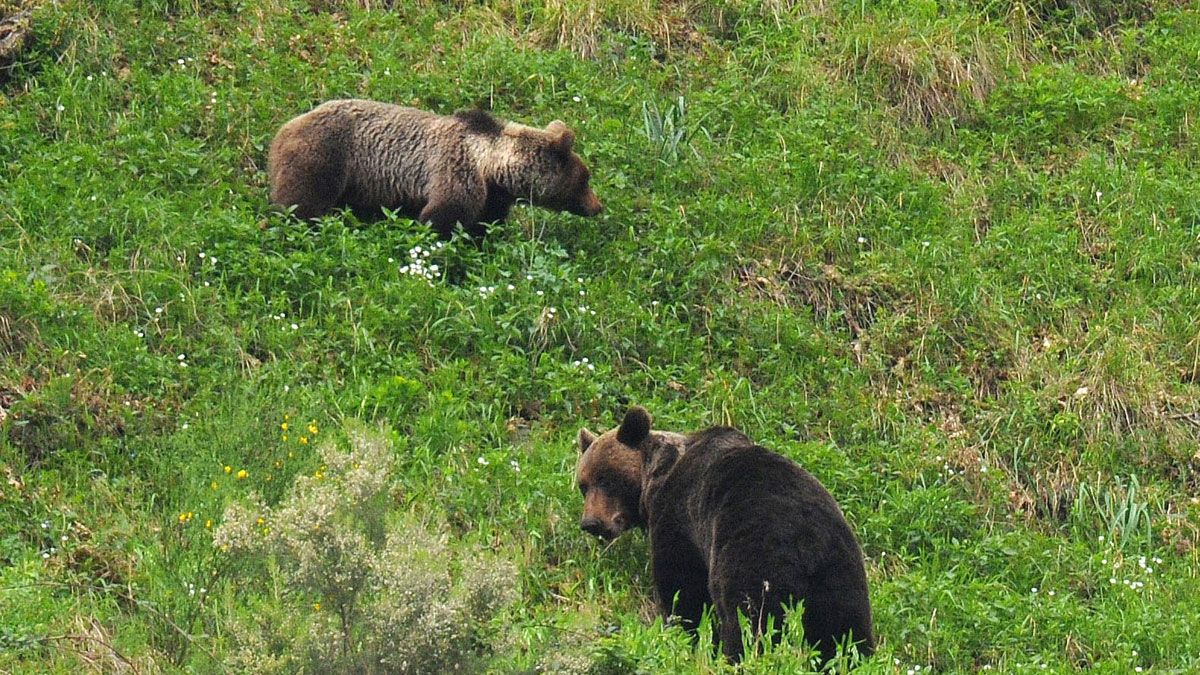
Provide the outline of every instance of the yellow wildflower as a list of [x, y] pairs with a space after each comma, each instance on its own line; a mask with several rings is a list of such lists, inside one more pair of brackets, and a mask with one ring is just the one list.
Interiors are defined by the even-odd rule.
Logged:
[[312, 435], [316, 435], [320, 432], [315, 422], [311, 422], [307, 427], [308, 432]]
[[299, 441], [300, 443], [306, 445], [308, 444], [308, 438], [304, 436], [300, 436]]
[[320, 611], [321, 606], [320, 602], [314, 602], [313, 607], [314, 611]]
[[286, 422], [285, 422], [280, 425], [281, 429], [285, 431], [288, 430], [289, 426], [290, 425]]
[[224, 472], [229, 475], [232, 471], [232, 467], [228, 465], [224, 465]]
[[212, 481], [210, 485], [211, 489], [215, 491], [219, 489], [219, 484], [216, 480]]
[[248, 476], [248, 472], [243, 469], [237, 472], [237, 480], [245, 480]]
[[287, 434], [283, 434], [282, 437], [282, 441], [285, 441], [285, 443], [288, 439], [289, 438]]
[[207, 529], [211, 529], [212, 525], [212, 520], [210, 519], [206, 519], [205, 524], [205, 528]]

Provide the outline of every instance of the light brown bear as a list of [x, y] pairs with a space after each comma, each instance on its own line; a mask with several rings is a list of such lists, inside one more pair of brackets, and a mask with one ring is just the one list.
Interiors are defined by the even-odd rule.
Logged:
[[686, 629], [696, 630], [706, 606], [714, 607], [717, 637], [726, 656], [736, 662], [744, 652], [737, 614], [747, 615], [756, 634], [762, 632], [770, 616], [778, 629], [784, 618], [784, 607], [803, 601], [802, 623], [806, 640], [817, 647], [824, 662], [834, 657], [838, 644], [854, 641], [860, 654], [871, 654], [875, 647], [863, 552], [835, 500], [813, 476], [789, 459], [755, 444], [741, 432], [727, 427], [714, 427], [688, 435], [652, 430], [650, 415], [640, 406], [629, 410], [618, 428], [598, 436], [583, 428], [579, 434], [578, 486], [585, 500], [581, 528], [608, 540], [635, 526], [647, 528], [656, 603], [662, 617], [675, 616]]
[[332, 100], [284, 124], [271, 143], [268, 160], [271, 201], [305, 219], [321, 216], [338, 206], [349, 206], [360, 216], [369, 217], [386, 208], [431, 224], [442, 237], [449, 237], [459, 223], [473, 236], [482, 236], [488, 224], [505, 219], [516, 199], [526, 199], [538, 206], [594, 217], [603, 207], [589, 186], [590, 171], [573, 149], [575, 135], [562, 121], [553, 121], [544, 130], [501, 120], [481, 110], [461, 111], [449, 116], [370, 100]]

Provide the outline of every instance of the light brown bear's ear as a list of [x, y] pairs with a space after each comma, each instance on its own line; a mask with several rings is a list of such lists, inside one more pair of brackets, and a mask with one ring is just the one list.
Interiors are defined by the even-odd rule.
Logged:
[[563, 152], [567, 152], [572, 149], [575, 139], [575, 134], [561, 120], [554, 120], [547, 126], [546, 131], [550, 136], [553, 147], [557, 150]]
[[584, 453], [592, 443], [596, 440], [597, 436], [585, 428], [581, 428], [578, 435], [578, 443], [580, 454]]
[[637, 447], [647, 438], [651, 430], [651, 418], [648, 412], [641, 406], [634, 406], [628, 410], [618, 430], [617, 440], [628, 447]]

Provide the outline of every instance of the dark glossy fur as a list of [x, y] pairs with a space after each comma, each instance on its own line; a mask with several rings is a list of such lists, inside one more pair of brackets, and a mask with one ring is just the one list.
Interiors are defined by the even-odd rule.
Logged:
[[321, 216], [338, 207], [349, 206], [360, 216], [373, 217], [384, 207], [431, 224], [445, 238], [460, 224], [473, 236], [483, 235], [488, 223], [504, 220], [517, 199], [524, 198], [538, 205], [591, 217], [603, 208], [589, 186], [590, 172], [573, 150], [574, 133], [558, 120], [543, 130], [500, 120], [483, 111], [462, 111], [450, 116], [373, 101], [348, 99], [329, 101], [283, 125], [271, 144], [268, 160], [272, 204], [295, 208], [295, 215], [305, 219]]
[[[623, 450], [635, 451], [641, 456], [639, 514], [627, 527], [642, 525], [648, 530], [657, 607], [664, 616], [675, 615], [683, 625], [694, 631], [706, 605], [713, 605], [722, 649], [730, 660], [738, 660], [744, 652], [736, 614], [741, 611], [761, 632], [769, 615], [781, 626], [784, 606], [802, 601], [805, 638], [820, 650], [823, 660], [833, 658], [837, 644], [851, 635], [860, 653], [872, 654], [874, 643], [870, 605], [861, 549], [835, 501], [819, 482], [794, 462], [757, 445], [735, 429], [716, 427], [690, 435], [680, 444], [673, 435], [650, 431], [648, 414], [636, 407], [625, 418], [615, 438], [581, 432], [582, 466], [595, 464], [599, 458], [588, 458], [584, 440], [608, 457], [621, 456]], [[612, 467], [614, 476], [594, 465], [588, 470], [593, 485], [629, 485], [632, 477], [628, 463]], [[628, 502], [628, 491], [612, 501]]]

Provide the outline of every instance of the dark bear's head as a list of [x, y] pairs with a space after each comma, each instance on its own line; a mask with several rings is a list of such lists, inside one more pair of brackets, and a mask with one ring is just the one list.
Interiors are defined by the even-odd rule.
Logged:
[[575, 133], [562, 122], [555, 120], [548, 125], [544, 131], [537, 130], [529, 166], [532, 170], [528, 196], [535, 205], [588, 217], [594, 216], [602, 212], [603, 206], [590, 187], [590, 171], [579, 155], [574, 152]]
[[585, 428], [579, 431], [578, 444], [581, 455], [577, 467], [576, 480], [585, 502], [580, 527], [601, 539], [613, 539], [628, 529], [645, 525], [645, 510], [642, 497], [648, 478], [651, 491], [657, 477], [668, 471], [682, 451], [685, 439], [681, 434], [651, 430], [651, 417], [643, 407], [635, 406], [627, 412], [619, 427], [598, 436]]

